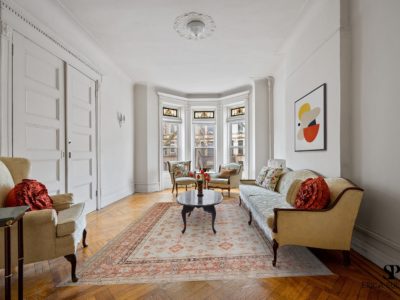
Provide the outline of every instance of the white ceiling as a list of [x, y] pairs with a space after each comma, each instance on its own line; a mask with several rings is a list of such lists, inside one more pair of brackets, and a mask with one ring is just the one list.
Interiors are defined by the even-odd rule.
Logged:
[[[120, 68], [135, 80], [150, 82], [168, 88], [188, 93], [217, 93], [250, 83], [251, 78], [271, 75], [280, 57], [279, 51], [284, 41], [290, 34], [307, 0], [153, 0], [58, 0], [74, 18], [93, 38]], [[195, 41], [183, 39], [173, 30], [173, 24], [176, 17], [189, 11], [193, 11], [210, 15], [216, 23], [216, 30], [210, 38]]]

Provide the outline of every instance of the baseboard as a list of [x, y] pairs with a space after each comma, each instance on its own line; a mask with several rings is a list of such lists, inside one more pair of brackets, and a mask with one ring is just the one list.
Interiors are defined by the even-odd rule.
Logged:
[[135, 192], [141, 193], [145, 193], [154, 192], [160, 191], [160, 184], [158, 183], [143, 184], [141, 183], [135, 183]]
[[134, 190], [132, 186], [130, 186], [123, 189], [121, 189], [108, 195], [102, 196], [101, 201], [101, 208], [103, 208], [123, 198], [133, 194], [134, 192]]
[[388, 264], [393, 264], [400, 265], [400, 245], [377, 234], [361, 226], [356, 226], [354, 233], [353, 232], [352, 248], [359, 253], [379, 266], [382, 267]]

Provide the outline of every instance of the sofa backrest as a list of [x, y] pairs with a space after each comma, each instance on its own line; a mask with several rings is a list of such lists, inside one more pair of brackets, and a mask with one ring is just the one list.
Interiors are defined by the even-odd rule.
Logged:
[[329, 188], [330, 192], [330, 204], [332, 204], [336, 201], [338, 196], [346, 189], [350, 187], [354, 187], [356, 186], [349, 181], [343, 178], [324, 178]]
[[295, 171], [289, 171], [285, 173], [281, 176], [277, 185], [276, 191], [281, 194], [285, 196], [286, 196], [291, 186], [294, 181], [299, 179], [299, 180], [303, 181], [308, 178], [314, 178], [318, 177], [318, 174], [310, 170], [297, 170]]

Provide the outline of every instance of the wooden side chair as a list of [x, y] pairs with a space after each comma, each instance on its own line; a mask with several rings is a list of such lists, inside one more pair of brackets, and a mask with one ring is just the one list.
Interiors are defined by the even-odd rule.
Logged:
[[227, 189], [228, 191], [228, 195], [230, 198], [230, 189], [239, 187], [240, 182], [242, 175], [242, 165], [237, 163], [229, 163], [227, 164], [220, 165], [219, 169], [219, 173], [212, 175], [208, 184], [208, 189], [213, 189], [218, 188], [222, 190]]
[[191, 161], [168, 161], [167, 163], [172, 185], [172, 193], [174, 193], [175, 188], [176, 190], [176, 195], [178, 195], [178, 186], [185, 186], [187, 191], [188, 186], [196, 185], [196, 179], [192, 177], [189, 176], [189, 174], [191, 166]]

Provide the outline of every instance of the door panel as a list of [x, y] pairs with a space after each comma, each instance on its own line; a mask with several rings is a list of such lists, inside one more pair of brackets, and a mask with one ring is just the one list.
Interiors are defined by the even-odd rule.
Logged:
[[96, 194], [97, 186], [96, 157], [96, 125], [95, 118], [96, 112], [95, 89], [95, 82], [71, 66], [67, 65], [67, 148], [68, 154], [67, 167], [68, 171], [67, 180], [67, 191], [74, 193], [76, 200], [87, 203], [85, 205], [87, 212], [97, 209], [97, 198]]
[[65, 158], [64, 154], [65, 146], [65, 113], [64, 106], [65, 100], [64, 91], [64, 62], [16, 32], [13, 36], [14, 49], [13, 62], [13, 156], [31, 159], [32, 166], [30, 177], [43, 182], [47, 187], [50, 194], [65, 193]]

